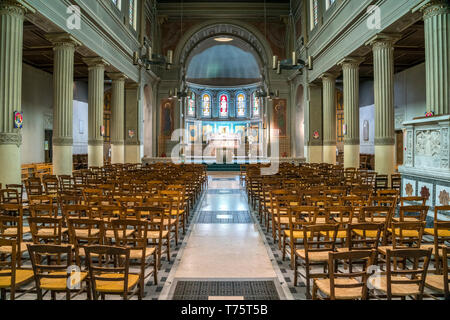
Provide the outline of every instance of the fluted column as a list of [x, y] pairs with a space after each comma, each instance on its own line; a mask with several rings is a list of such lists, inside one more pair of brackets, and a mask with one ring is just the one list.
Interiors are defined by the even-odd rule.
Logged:
[[422, 8], [425, 30], [426, 81], [426, 99], [427, 111], [432, 111], [437, 115], [444, 115], [450, 113], [450, 23], [450, 6], [448, 0], [435, 0], [429, 2]]
[[359, 120], [359, 66], [363, 60], [362, 58], [349, 58], [344, 59], [338, 64], [342, 66], [343, 74], [343, 84], [344, 116], [344, 124], [346, 127], [346, 133], [344, 129], [344, 168], [359, 168], [360, 164], [360, 143]]
[[88, 106], [88, 167], [102, 167], [104, 162], [104, 156], [103, 151], [104, 139], [101, 133], [101, 129], [104, 124], [103, 122], [104, 104], [104, 80], [105, 66], [107, 65], [106, 61], [98, 57], [93, 58], [85, 58], [84, 61], [89, 67]]
[[[22, 137], [20, 129], [14, 129], [14, 119], [13, 115], [14, 111], [21, 111], [22, 81], [22, 61], [23, 39], [23, 25], [25, 10], [17, 1], [10, 1], [0, 0], [0, 181], [3, 185], [10, 184], [21, 184], [21, 161], [20, 146], [22, 143]], [[24, 124], [32, 122], [32, 119], [25, 119]]]
[[111, 106], [112, 110], [111, 119], [111, 164], [120, 163], [124, 163], [124, 116], [125, 111], [124, 107], [125, 95], [125, 81], [127, 77], [121, 73], [107, 73], [108, 77], [112, 80], [112, 91]]
[[336, 77], [332, 74], [326, 73], [321, 76], [323, 84], [323, 153], [323, 162], [332, 164], [336, 164], [336, 107], [335, 98], [336, 92], [335, 85]]
[[374, 72], [374, 91], [375, 113], [375, 171], [380, 174], [386, 174], [391, 175], [395, 170], [395, 139], [394, 106], [394, 58], [393, 54], [394, 50], [393, 44], [400, 39], [400, 35], [394, 34], [378, 34], [366, 44], [373, 46]]
[[81, 44], [69, 34], [62, 33], [52, 34], [47, 35], [47, 39], [53, 43], [54, 58], [53, 87], [54, 94], [53, 98], [54, 106], [53, 143], [53, 173], [56, 175], [72, 175], [73, 167], [73, 91], [74, 65], [74, 57], [75, 47]]

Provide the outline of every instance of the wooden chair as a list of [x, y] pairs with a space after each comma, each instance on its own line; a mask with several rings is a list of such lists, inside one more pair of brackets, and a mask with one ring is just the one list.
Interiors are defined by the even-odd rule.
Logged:
[[130, 248], [125, 248], [113, 246], [93, 245], [85, 248], [89, 273], [89, 278], [91, 282], [91, 286], [94, 300], [98, 300], [99, 294], [104, 301], [106, 294], [121, 295], [125, 301], [131, 296], [137, 294], [142, 299], [139, 279], [141, 275], [129, 272]]
[[417, 221], [411, 221], [407, 222], [393, 222], [390, 229], [388, 227], [388, 231], [391, 235], [392, 241], [392, 245], [387, 246], [385, 245], [379, 247], [378, 250], [380, 254], [386, 256], [386, 251], [390, 249], [396, 250], [394, 249], [417, 248], [421, 248], [422, 242], [423, 233], [425, 225], [425, 222]]
[[401, 206], [418, 205], [420, 205], [425, 206], [426, 204], [427, 199], [425, 197], [417, 196], [408, 196], [406, 197], [400, 197], [399, 201]]
[[442, 267], [441, 271], [439, 271], [427, 274], [425, 282], [425, 286], [435, 292], [430, 296], [434, 297], [438, 294], [443, 294], [445, 299], [449, 300], [450, 296], [449, 283], [449, 271], [448, 262], [450, 258], [450, 250], [448, 246], [443, 245], [436, 251], [441, 251], [442, 263]]
[[[23, 217], [21, 216], [13, 217], [15, 216], [10, 216], [0, 215], [0, 238], [11, 240], [13, 240], [16, 242], [16, 246], [15, 250], [16, 254], [15, 258], [17, 262], [18, 267], [22, 267], [23, 255], [27, 250], [26, 244], [23, 240]], [[11, 246], [0, 246], [0, 255], [5, 255], [10, 256], [14, 255]]]
[[388, 175], [384, 174], [377, 174], [375, 180], [375, 189], [376, 191], [386, 189], [388, 188]]
[[[336, 238], [339, 226], [338, 224], [320, 224], [318, 225], [305, 226], [303, 229], [304, 235], [303, 243], [304, 241], [304, 249], [298, 249], [295, 251], [294, 268], [294, 286], [297, 286], [298, 275], [302, 275], [305, 279], [307, 291], [306, 293], [308, 298], [311, 298], [310, 285], [310, 279], [319, 278], [324, 278], [328, 275], [325, 272], [329, 252], [335, 252], [335, 248]], [[324, 265], [324, 273], [311, 273], [311, 266], [315, 265]], [[298, 269], [299, 266], [304, 268], [305, 274], [301, 274]], [[328, 233], [329, 236], [324, 236], [323, 233]]]
[[318, 208], [309, 206], [294, 206], [288, 209], [289, 225], [289, 230], [284, 230], [282, 239], [283, 245], [282, 253], [283, 252], [282, 258], [284, 262], [284, 260], [286, 255], [288, 239], [289, 241], [289, 253], [291, 257], [291, 268], [294, 268], [294, 264], [295, 254], [297, 247], [303, 243], [303, 236], [304, 238], [303, 227], [306, 225], [311, 225], [316, 224], [316, 219], [318, 215]]
[[393, 217], [393, 221], [403, 222], [406, 221], [426, 221], [426, 218], [429, 208], [428, 206], [401, 206], [399, 210], [399, 217]]
[[401, 186], [401, 174], [392, 174], [391, 177], [391, 189], [394, 189], [399, 191], [400, 194]]
[[26, 269], [18, 268], [18, 264], [16, 258], [19, 256], [17, 251], [18, 245], [16, 240], [10, 240], [4, 239], [0, 236], [0, 247], [1, 251], [6, 252], [10, 252], [10, 256], [8, 260], [4, 254], [0, 254], [0, 291], [2, 300], [6, 300], [6, 294], [8, 290], [10, 294], [10, 300], [15, 300], [16, 290], [32, 281], [33, 279], [33, 269]]
[[[314, 300], [318, 299], [318, 293], [321, 292], [330, 300], [355, 300], [357, 299], [366, 300], [368, 296], [367, 280], [369, 275], [365, 270], [372, 265], [376, 255], [376, 250], [371, 250], [368, 251], [330, 252], [328, 260], [328, 279], [314, 279], [314, 282], [312, 298]], [[350, 267], [348, 272], [337, 272], [337, 268], [340, 262], [341, 263], [352, 266], [355, 261], [359, 261], [361, 260], [366, 261], [366, 267], [361, 271], [354, 272]]]
[[[381, 223], [383, 227], [381, 234], [382, 242], [385, 246], [387, 243], [387, 239], [388, 231], [387, 231], [390, 226], [391, 220], [393, 214], [393, 210], [391, 207], [383, 206], [370, 206], [362, 208], [362, 215], [360, 218], [360, 222], [373, 223]], [[369, 230], [364, 233], [356, 229], [354, 232], [358, 235], [362, 237], [362, 236], [372, 238], [376, 237], [377, 233]]]
[[[392, 298], [397, 297], [404, 299], [409, 296], [413, 296], [417, 300], [422, 300], [424, 289], [431, 253], [431, 249], [386, 249], [386, 275], [381, 275], [369, 278], [369, 282], [375, 292], [379, 291], [384, 295], [386, 295], [388, 300], [392, 300]], [[413, 262], [412, 266], [407, 267], [406, 263], [401, 264], [397, 263], [398, 258], [404, 261], [408, 260], [412, 260]], [[402, 265], [401, 269], [398, 267]]]
[[63, 232], [62, 231], [62, 218], [44, 217], [32, 217], [27, 219], [31, 229], [32, 239], [34, 244], [48, 244], [61, 245], [62, 243]]
[[[435, 219], [434, 223], [434, 227], [432, 228], [433, 244], [430, 245], [426, 244], [421, 245], [422, 248], [432, 248], [432, 254], [434, 257], [434, 264], [437, 274], [442, 270], [442, 265], [446, 263], [444, 259], [445, 259], [441, 249], [440, 250], [441, 246], [446, 244], [450, 242], [450, 221], [440, 221]], [[423, 233], [430, 235], [430, 229], [425, 228]]]
[[[50, 291], [52, 300], [56, 300], [56, 293], [61, 292], [66, 293], [66, 300], [69, 300], [85, 291], [89, 291], [89, 284], [86, 280], [87, 276], [87, 272], [80, 272], [77, 268], [72, 266], [72, 247], [69, 245], [32, 245], [28, 244], [28, 250], [32, 264], [37, 293], [38, 300], [42, 300], [45, 294]], [[52, 255], [57, 259], [51, 261], [47, 258]], [[83, 288], [82, 283], [86, 282], [88, 288]], [[72, 292], [76, 292], [75, 296], [71, 296]], [[48, 264], [43, 264], [46, 259]], [[46, 290], [44, 294], [41, 291]]]
[[[153, 274], [155, 286], [157, 283], [158, 257], [157, 246], [149, 245], [148, 240], [148, 233], [149, 229], [147, 221], [118, 219], [112, 222], [115, 235], [115, 244], [118, 246], [130, 248], [130, 255], [129, 260], [137, 262], [133, 264], [140, 267], [140, 296], [144, 297], [144, 281]], [[154, 269], [151, 271], [146, 273], [147, 268]], [[131, 235], [128, 230], [135, 230]]]

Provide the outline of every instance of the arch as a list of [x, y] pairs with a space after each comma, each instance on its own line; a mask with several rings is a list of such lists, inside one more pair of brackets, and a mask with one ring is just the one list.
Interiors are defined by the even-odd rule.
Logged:
[[179, 41], [174, 53], [174, 61], [178, 62], [181, 65], [183, 65], [190, 52], [194, 49], [197, 44], [206, 39], [222, 35], [230, 35], [240, 38], [248, 43], [253, 47], [263, 63], [263, 65], [267, 66], [273, 54], [272, 51], [265, 38], [255, 27], [240, 21], [232, 20], [213, 20], [201, 23], [193, 27], [187, 32], [182, 37]]
[[153, 124], [152, 126], [153, 118], [153, 113], [152, 115], [153, 108], [152, 93], [152, 89], [150, 85], [146, 84], [144, 87], [143, 102], [143, 108], [144, 116], [143, 114], [144, 129], [143, 127], [144, 134], [143, 139], [144, 137], [143, 145], [144, 143], [144, 157], [152, 157], [153, 153]]

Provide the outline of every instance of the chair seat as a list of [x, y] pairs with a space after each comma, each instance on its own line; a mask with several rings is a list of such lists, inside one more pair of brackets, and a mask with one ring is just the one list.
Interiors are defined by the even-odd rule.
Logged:
[[[332, 251], [317, 251], [319, 252], [309, 251], [308, 254], [309, 261], [314, 262], [327, 262], [329, 257], [329, 253]], [[305, 260], [306, 258], [306, 254], [304, 249], [299, 249], [297, 250], [296, 251], [296, 255], [300, 257], [301, 259]]]
[[[115, 238], [115, 235], [114, 230], [106, 230], [105, 235], [108, 238]], [[135, 231], [136, 230], [128, 229], [130, 230], [126, 230], [125, 235], [127, 237], [128, 237], [134, 233]]]
[[[438, 231], [438, 237], [442, 237], [442, 238], [446, 237], [450, 237], [450, 230], [445, 230], [441, 229], [439, 230]], [[434, 228], [425, 228], [424, 230], [424, 234], [430, 235], [434, 236]]]
[[327, 223], [327, 221], [325, 217], [317, 217], [316, 219], [316, 223], [319, 224], [323, 224]]
[[[17, 229], [16, 227], [12, 227], [4, 230], [3, 235], [8, 236], [17, 236]], [[23, 227], [22, 234], [27, 234], [31, 232], [31, 231], [30, 227]]]
[[[158, 231], [148, 231], [147, 235], [149, 237], [147, 238], [153, 239], [157, 239], [159, 238], [160, 232]], [[166, 238], [168, 234], [168, 232], [169, 231], [165, 230], [163, 231], [162, 232], [162, 238]]]
[[[304, 232], [302, 231], [293, 231], [293, 238], [296, 239], [303, 239], [304, 237]], [[290, 238], [291, 233], [290, 230], [283, 230], [286, 237]], [[310, 232], [307, 232], [307, 237], [310, 237]]]
[[[41, 278], [40, 283], [41, 288], [45, 290], [62, 291], [67, 289], [67, 278]], [[85, 280], [87, 276], [87, 272], [80, 272], [80, 274], [79, 278], [75, 276], [72, 280], [71, 285], [74, 286], [78, 285], [81, 282]], [[64, 272], [51, 272], [53, 273], [49, 273], [49, 275], [65, 275], [68, 273]]]
[[428, 274], [426, 276], [425, 282], [425, 286], [427, 286], [427, 287], [437, 291], [443, 292], [445, 291], [444, 284], [444, 275]]
[[[0, 249], [0, 253], [5, 254], [11, 254], [12, 252], [12, 248], [9, 246], [1, 246]], [[34, 244], [30, 242], [21, 242], [20, 247], [20, 253], [27, 252], [27, 244]]]
[[[435, 252], [435, 248], [434, 244], [421, 244], [421, 249], [427, 249], [431, 248], [432, 249], [432, 253], [434, 256]], [[439, 248], [438, 251], [439, 257], [442, 257], [443, 253], [442, 248]]]
[[359, 222], [359, 219], [355, 217], [353, 217], [350, 221], [350, 218], [348, 217], [343, 217], [342, 220], [339, 218], [335, 217], [333, 220], [336, 222], [349, 223], [354, 223], [354, 224]]
[[[32, 269], [16, 269], [16, 274], [15, 285], [18, 286], [27, 282], [34, 278], [34, 274]], [[1, 274], [11, 273], [11, 270], [0, 270], [0, 288], [4, 289], [12, 287], [11, 286], [11, 276], [1, 276]]]
[[[355, 299], [362, 298], [362, 287], [357, 287], [355, 288], [335, 288], [335, 295], [336, 299], [345, 300], [351, 300]], [[320, 291], [324, 292], [327, 296], [331, 295], [330, 285], [331, 286], [331, 279], [316, 279], [315, 282]], [[340, 285], [349, 285], [360, 284], [357, 280], [353, 278], [335, 278], [335, 284]]]
[[274, 217], [275, 224], [276, 223], [285, 224], [289, 224], [289, 217]]
[[[395, 228], [395, 235], [397, 236], [401, 236], [409, 238], [416, 238], [419, 236], [419, 232], [416, 230], [401, 230], [397, 228], [396, 230]], [[391, 228], [387, 228], [388, 232], [392, 233], [393, 229]]]
[[76, 237], [89, 237], [89, 236], [93, 237], [98, 235], [100, 231], [99, 229], [90, 229], [90, 234], [88, 229], [79, 229], [75, 230]]
[[[37, 234], [38, 238], [40, 236], [50, 236], [55, 235], [56, 228], [42, 228], [38, 230]], [[63, 234], [67, 232], [68, 232], [68, 228], [62, 228], [61, 231], [62, 235]]]
[[[407, 216], [403, 218], [403, 221], [406, 222], [416, 222], [421, 220], [415, 217], [407, 217]], [[394, 217], [391, 219], [395, 222], [400, 222], [400, 218], [398, 217]]]
[[[415, 284], [399, 284], [393, 283], [395, 284], [391, 284], [391, 291], [393, 296], [404, 296], [415, 295], [420, 294], [419, 285]], [[381, 277], [369, 278], [370, 284], [376, 289], [387, 293], [387, 280], [386, 276], [379, 276]], [[392, 276], [392, 280], [408, 280], [408, 278], [399, 276]]]
[[[347, 231], [345, 230], [339, 230], [337, 233], [337, 234], [336, 238], [338, 239], [342, 239], [347, 238]], [[331, 232], [323, 231], [319, 233], [322, 234], [320, 235], [331, 237]]]
[[[120, 293], [124, 292], [124, 280], [112, 281], [96, 280], [95, 283], [96, 288], [95, 288], [97, 292], [106, 293]], [[138, 283], [140, 276], [137, 274], [132, 274], [128, 273], [128, 291], [132, 289]], [[121, 278], [125, 275], [121, 274], [109, 273], [105, 273], [100, 276], [107, 278]]]
[[[142, 253], [142, 249], [134, 249], [136, 250], [131, 249], [130, 252], [130, 259], [141, 259], [143, 258]], [[156, 249], [155, 247], [147, 247], [145, 253], [145, 258], [147, 258], [154, 254], [154, 253]]]
[[[361, 237], [372, 238], [376, 238], [377, 234], [377, 231], [375, 230], [363, 230], [353, 229], [352, 231], [357, 235]], [[380, 232], [380, 237], [383, 237], [383, 232]]]
[[172, 208], [170, 215], [167, 211], [166, 214], [166, 215], [171, 216], [182, 215], [186, 212], [184, 210], [180, 209], [181, 210], [173, 209]]
[[[172, 225], [176, 223], [177, 219], [176, 218], [172, 218], [170, 219], [164, 219], [163, 225], [165, 226], [170, 225]], [[158, 223], [162, 220], [160, 219], [154, 219], [153, 222]]]

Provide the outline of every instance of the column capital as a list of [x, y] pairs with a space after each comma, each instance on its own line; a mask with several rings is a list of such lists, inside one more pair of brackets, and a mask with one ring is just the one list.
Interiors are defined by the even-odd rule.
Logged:
[[0, 145], [16, 145], [19, 147], [22, 143], [22, 134], [19, 132], [14, 132], [10, 133], [0, 133]]
[[88, 65], [89, 69], [92, 68], [97, 68], [102, 67], [109, 66], [109, 64], [107, 61], [100, 57], [86, 57], [82, 59], [84, 63]]
[[121, 72], [108, 72], [110, 73], [106, 73], [106, 74], [111, 80], [116, 81], [124, 81], [129, 78]]
[[332, 81], [336, 80], [337, 76], [336, 74], [328, 72], [324, 73], [319, 76], [320, 79], [325, 80], [334, 80]]
[[139, 88], [139, 84], [138, 83], [134, 83], [134, 82], [132, 83], [128, 83], [125, 85], [125, 89], [137, 89]]
[[422, 3], [416, 7], [413, 11], [415, 11], [420, 10], [420, 11], [423, 15], [423, 19], [425, 20], [435, 16], [440, 15], [449, 14], [450, 12], [450, 5], [448, 1], [446, 0], [429, 0]]
[[46, 35], [45, 34], [45, 38], [53, 44], [54, 48], [62, 46], [66, 46], [69, 45], [75, 47], [83, 45], [74, 37], [70, 34], [66, 33], [51, 33]]
[[359, 65], [366, 60], [365, 59], [364, 57], [346, 57], [336, 64], [342, 67], [343, 69], [345, 68], [354, 69], [359, 68]]
[[394, 44], [401, 39], [402, 35], [399, 33], [378, 33], [373, 37], [369, 40], [367, 41], [365, 45], [370, 46], [374, 48], [381, 47], [385, 48], [388, 47], [393, 47]]
[[34, 13], [37, 11], [36, 10], [22, 0], [1, 0], [0, 3], [0, 14], [12, 14], [19, 15], [23, 17], [25, 13]]

